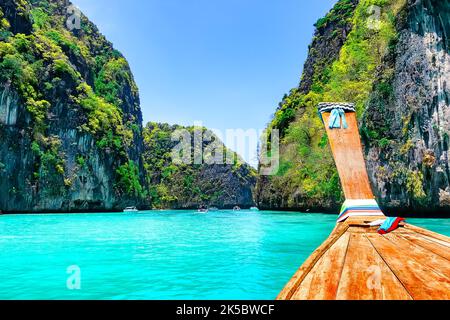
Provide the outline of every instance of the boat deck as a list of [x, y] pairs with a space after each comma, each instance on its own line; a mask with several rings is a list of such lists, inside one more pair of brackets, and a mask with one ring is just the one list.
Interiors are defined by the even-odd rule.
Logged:
[[377, 233], [378, 227], [369, 227], [369, 223], [380, 218], [376, 217], [353, 217], [342, 223], [338, 224], [331, 235], [312, 255], [297, 272], [277, 298], [282, 300], [450, 300], [450, 238], [430, 231], [407, 224], [403, 224], [396, 231], [384, 236]]

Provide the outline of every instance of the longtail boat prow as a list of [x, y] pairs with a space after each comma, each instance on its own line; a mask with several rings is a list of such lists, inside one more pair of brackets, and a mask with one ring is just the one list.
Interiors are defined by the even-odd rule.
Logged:
[[319, 112], [324, 122], [346, 200], [342, 207], [336, 227], [330, 236], [305, 262], [278, 296], [278, 300], [450, 300], [450, 238], [406, 223], [402, 218], [386, 217], [378, 205], [371, 187], [365, 163], [354, 104], [346, 103], [320, 103]]

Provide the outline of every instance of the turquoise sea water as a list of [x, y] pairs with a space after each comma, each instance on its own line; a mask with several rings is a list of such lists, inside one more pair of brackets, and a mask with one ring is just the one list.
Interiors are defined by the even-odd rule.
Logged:
[[[274, 299], [301, 264], [327, 237], [334, 227], [336, 216], [328, 215], [244, 211], [238, 212], [223, 211], [204, 214], [188, 211], [155, 211], [130, 214], [20, 215], [0, 216], [0, 299]], [[450, 220], [431, 220], [409, 219], [410, 222], [450, 236]], [[80, 290], [69, 290], [66, 283], [69, 276], [67, 269], [71, 266], [78, 266], [80, 271]]]

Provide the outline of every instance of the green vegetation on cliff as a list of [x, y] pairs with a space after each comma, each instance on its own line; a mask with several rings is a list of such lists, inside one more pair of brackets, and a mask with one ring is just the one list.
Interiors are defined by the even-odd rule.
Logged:
[[[132, 143], [133, 133], [124, 121], [122, 107], [122, 89], [124, 81], [133, 90], [133, 94], [137, 96], [137, 89], [126, 61], [118, 52], [111, 49], [101, 52], [89, 46], [94, 41], [93, 36], [98, 37], [97, 33], [92, 33], [92, 26], [84, 20], [88, 32], [78, 35], [65, 28], [66, 17], [58, 13], [65, 8], [57, 5], [62, 1], [35, 1], [15, 1], [17, 8], [22, 10], [23, 14], [30, 13], [32, 28], [28, 34], [7, 32], [11, 25], [0, 10], [0, 35], [3, 39], [0, 43], [0, 84], [7, 84], [17, 90], [33, 120], [33, 144], [39, 163], [35, 166], [39, 168], [54, 165], [60, 175], [65, 174], [62, 158], [54, 137], [48, 137], [49, 112], [52, 106], [62, 101], [81, 107], [86, 116], [86, 120], [78, 126], [83, 130], [95, 136], [99, 147], [115, 149], [122, 158], [127, 162], [126, 148]], [[49, 168], [41, 168], [40, 172]]]
[[361, 120], [362, 136], [366, 149], [368, 167], [374, 183], [382, 196], [380, 200], [381, 204], [388, 209], [406, 213], [417, 212], [438, 215], [448, 212], [450, 196], [448, 161], [449, 138], [448, 131], [449, 115], [444, 110], [448, 110], [449, 102], [448, 72], [445, 66], [449, 64], [450, 2], [437, 0], [409, 1], [407, 7], [398, 18], [399, 35], [391, 43], [389, 53], [384, 57], [383, 62], [376, 70], [376, 80], [366, 106], [366, 110]]
[[[115, 198], [132, 199], [136, 202], [144, 200], [142, 159], [138, 150], [142, 145], [142, 117], [139, 104], [139, 94], [127, 61], [98, 31], [96, 27], [84, 16], [80, 14], [80, 28], [67, 28], [70, 2], [63, 0], [4, 0], [0, 7], [0, 89], [8, 98], [18, 96], [18, 118], [7, 125], [13, 125], [22, 133], [14, 139], [5, 140], [7, 144], [23, 144], [24, 152], [32, 151], [32, 163], [28, 164], [32, 169], [31, 177], [26, 177], [28, 185], [15, 185], [8, 188], [16, 190], [15, 195], [24, 197], [30, 187], [41, 191], [42, 195], [30, 200], [37, 202], [49, 197], [46, 189], [55, 191], [54, 196], [71, 207], [92, 202], [97, 207], [108, 199], [108, 207], [116, 206], [121, 200]], [[76, 198], [80, 188], [88, 188], [84, 195], [87, 199], [70, 199], [73, 194]], [[0, 136], [10, 134], [0, 125]], [[103, 190], [95, 186], [99, 180], [103, 181]], [[83, 167], [73, 159], [84, 159]], [[92, 199], [92, 193], [105, 199]], [[87, 137], [91, 137], [95, 143], [91, 146]], [[13, 168], [8, 168], [10, 175]], [[5, 153], [1, 156], [11, 156]]]
[[[337, 172], [331, 154], [323, 125], [317, 114], [317, 104], [325, 101], [348, 102], [356, 103], [358, 115], [362, 116], [376, 77], [375, 71], [397, 36], [396, 27], [396, 18], [406, 3], [406, 0], [361, 0], [355, 8], [350, 4], [354, 1], [340, 0], [325, 18], [318, 21], [316, 35], [320, 37], [323, 28], [328, 28], [332, 38], [333, 30], [339, 30], [339, 25], [346, 21], [351, 23], [352, 28], [339, 52], [339, 58], [332, 60], [328, 57], [314, 62], [314, 73], [302, 76], [302, 82], [310, 81], [310, 90], [303, 92], [299, 88], [293, 89], [289, 95], [285, 97], [269, 127], [281, 129], [283, 138], [281, 149], [280, 169], [277, 175], [267, 180], [261, 180], [258, 186], [258, 202], [263, 207], [304, 208], [308, 207], [329, 209], [338, 207], [343, 197]], [[314, 40], [309, 55], [315, 55], [315, 46], [320, 47], [321, 38]], [[374, 17], [373, 5], [380, 8], [380, 17]], [[274, 196], [265, 190], [274, 190], [278, 189], [285, 190]], [[328, 33], [324, 42], [331, 41]], [[324, 45], [321, 50], [328, 50]]]
[[[200, 164], [176, 164], [171, 157], [172, 150], [178, 143], [170, 141], [173, 130], [184, 129], [191, 135], [195, 129], [149, 123], [143, 132], [138, 88], [126, 60], [84, 15], [76, 13], [80, 23], [69, 27], [74, 11], [69, 0], [1, 0], [0, 5], [0, 136], [0, 208], [6, 211], [36, 212], [47, 211], [121, 210], [127, 206], [166, 208], [195, 208], [202, 204], [228, 208], [237, 205], [248, 207], [253, 205], [253, 190], [257, 174], [234, 153], [230, 151], [209, 131], [202, 127], [202, 135], [210, 135], [211, 141], [195, 147], [204, 155]], [[230, 164], [209, 164], [215, 157], [215, 149], [232, 156]]]
[[[158, 209], [171, 208], [187, 209], [196, 208], [203, 204], [223, 208], [231, 208], [237, 205], [244, 207], [250, 207], [254, 204], [252, 194], [256, 178], [256, 171], [245, 163], [237, 154], [227, 149], [219, 139], [210, 131], [204, 128], [173, 126], [167, 124], [149, 123], [144, 129], [144, 140], [145, 148], [144, 159], [146, 175], [153, 207]], [[174, 149], [181, 142], [171, 137], [187, 136], [189, 146], [192, 152], [187, 155], [181, 154], [187, 163], [174, 161], [172, 153]], [[194, 142], [194, 135], [204, 136], [201, 146], [196, 146]], [[195, 164], [196, 154], [201, 161]], [[178, 131], [180, 135], [173, 135]], [[227, 156], [230, 161], [226, 163]]]

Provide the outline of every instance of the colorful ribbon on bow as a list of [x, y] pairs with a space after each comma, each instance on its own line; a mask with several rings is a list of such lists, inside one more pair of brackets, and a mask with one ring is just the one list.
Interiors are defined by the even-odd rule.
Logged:
[[[345, 111], [344, 110], [340, 108], [336, 108], [331, 111], [331, 113], [329, 121], [329, 128], [332, 129], [340, 129], [342, 128], [347, 130], [348, 126], [345, 115]], [[342, 120], [342, 127], [341, 124], [341, 118]]]

